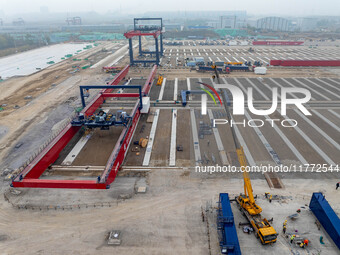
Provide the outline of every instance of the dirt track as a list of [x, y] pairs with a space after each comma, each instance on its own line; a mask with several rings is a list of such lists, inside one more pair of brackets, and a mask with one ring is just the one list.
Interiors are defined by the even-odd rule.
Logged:
[[[9, 127], [8, 132], [1, 138], [0, 158], [4, 157], [8, 152], [13, 143], [19, 139], [31, 126], [43, 120], [45, 114], [51, 111], [64, 102], [71, 103], [75, 101], [79, 95], [78, 85], [83, 84], [103, 84], [105, 77], [100, 71], [100, 68], [83, 70], [73, 75], [68, 73], [72, 70], [73, 61], [67, 60], [59, 63], [27, 77], [19, 77], [10, 79], [0, 84], [1, 92], [0, 96], [1, 104], [7, 104], [5, 110], [0, 113], [0, 125]], [[82, 59], [88, 58], [88, 61], [83, 61], [76, 63], [81, 65], [92, 61], [98, 60], [98, 55], [103, 57], [102, 47], [106, 47], [113, 43], [104, 43], [77, 56]], [[29, 95], [33, 98], [25, 101], [24, 97]], [[15, 104], [21, 107], [18, 109], [14, 109]], [[57, 84], [54, 86], [51, 84]]]

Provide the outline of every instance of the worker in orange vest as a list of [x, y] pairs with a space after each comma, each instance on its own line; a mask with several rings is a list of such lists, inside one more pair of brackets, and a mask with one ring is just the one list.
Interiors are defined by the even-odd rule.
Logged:
[[305, 246], [308, 246], [309, 241], [310, 240], [306, 239], [304, 241]]

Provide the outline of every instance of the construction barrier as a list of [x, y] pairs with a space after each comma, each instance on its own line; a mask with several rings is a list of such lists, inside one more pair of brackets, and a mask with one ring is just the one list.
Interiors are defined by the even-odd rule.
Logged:
[[270, 65], [275, 66], [340, 66], [340, 60], [270, 60]]

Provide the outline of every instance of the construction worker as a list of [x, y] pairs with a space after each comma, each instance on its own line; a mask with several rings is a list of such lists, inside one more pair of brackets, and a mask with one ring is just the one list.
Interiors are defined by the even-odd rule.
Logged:
[[320, 244], [325, 244], [323, 240], [323, 236], [320, 236]]
[[285, 220], [283, 224], [283, 232], [285, 235], [286, 231], [287, 225], [287, 220]]
[[269, 200], [270, 204], [272, 201], [272, 195], [270, 195]]
[[306, 239], [304, 241], [305, 246], [308, 246], [309, 241], [310, 240]]
[[295, 238], [295, 235], [292, 235], [290, 241], [291, 245], [292, 244]]
[[336, 190], [339, 188], [340, 184], [340, 182], [336, 183]]
[[300, 248], [305, 248], [305, 245], [302, 241], [300, 244]]

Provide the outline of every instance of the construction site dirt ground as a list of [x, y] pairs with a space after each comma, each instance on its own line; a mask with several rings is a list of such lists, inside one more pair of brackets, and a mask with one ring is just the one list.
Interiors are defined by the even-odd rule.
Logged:
[[[154, 81], [150, 94], [151, 112], [160, 111], [149, 166], [141, 167], [148, 148], [143, 148], [133, 143], [150, 136], [153, 122], [148, 122], [148, 115], [141, 116], [119, 175], [107, 190], [23, 189], [10, 188], [9, 173], [19, 167], [31, 157], [37, 149], [49, 141], [49, 137], [67, 123], [81, 104], [79, 96], [79, 85], [103, 85], [114, 77], [110, 74], [104, 73], [101, 68], [120, 59], [117, 65], [128, 64], [127, 45], [104, 42], [99, 46], [78, 55], [81, 59], [88, 58], [93, 67], [71, 74], [73, 62], [64, 61], [29, 76], [12, 78], [0, 84], [0, 104], [8, 104], [0, 114], [0, 165], [2, 170], [0, 205], [0, 254], [216, 254], [220, 252], [217, 238], [216, 209], [219, 193], [226, 192], [232, 198], [244, 192], [241, 173], [197, 173], [195, 167], [195, 152], [201, 155], [201, 165], [222, 164], [221, 151], [226, 154], [231, 166], [239, 166], [230, 125], [219, 125], [213, 130], [210, 114], [201, 116], [201, 95], [192, 95], [186, 107], [181, 106], [181, 89], [201, 90], [200, 81], [214, 86], [210, 73], [198, 73], [187, 68], [162, 66], [156, 74], [163, 74], [166, 80], [162, 86], [157, 86]], [[290, 68], [268, 67], [268, 75], [260, 77], [251, 72], [235, 72], [228, 75], [221, 75], [221, 80], [245, 90], [253, 87], [255, 104], [269, 108], [265, 102], [271, 98], [271, 88], [275, 86], [298, 87], [307, 87], [311, 89], [312, 98], [307, 108], [314, 114], [310, 117], [302, 116], [292, 109], [288, 109], [287, 116], [298, 120], [300, 130], [279, 125], [274, 129], [266, 125], [257, 130], [239, 125], [237, 135], [244, 146], [248, 163], [277, 165], [275, 154], [283, 165], [310, 163], [340, 163], [339, 138], [340, 112], [339, 106], [340, 74], [336, 68]], [[340, 213], [339, 190], [334, 190], [340, 176], [339, 172], [325, 173], [295, 172], [290, 173], [279, 173], [272, 181], [280, 181], [284, 185], [279, 189], [271, 189], [265, 175], [261, 173], [251, 173], [252, 184], [258, 203], [263, 209], [263, 217], [274, 218], [273, 225], [279, 234], [278, 240], [274, 245], [263, 246], [255, 236], [243, 233], [242, 228], [237, 228], [242, 254], [338, 254], [338, 250], [323, 228], [318, 230], [308, 205], [313, 192], [323, 192], [336, 213]], [[96, 179], [101, 173], [96, 167], [103, 168], [123, 127], [113, 127], [108, 131], [96, 130], [70, 166], [65, 179]], [[301, 57], [326, 54], [323, 49], [309, 52], [307, 47], [291, 51], [284, 47], [270, 47], [268, 52], [262, 46], [255, 55], [260, 58], [294, 54]], [[282, 224], [288, 216], [295, 213], [298, 208], [303, 211], [295, 221], [288, 220], [288, 232], [297, 232], [310, 240], [310, 245], [304, 250], [290, 244], [282, 233]], [[41, 178], [62, 179], [61, 170], [57, 168], [84, 134], [80, 132], [64, 150], [54, 165]], [[143, 85], [152, 68], [132, 67], [122, 84], [131, 78], [130, 84]], [[173, 109], [177, 109], [176, 146], [183, 146], [183, 151], [175, 150], [176, 166], [170, 167]], [[130, 99], [108, 99], [103, 106], [111, 111], [131, 109], [135, 102]], [[225, 108], [208, 99], [208, 107], [214, 118], [226, 118]], [[121, 230], [122, 245], [118, 246], [107, 246], [108, 233], [112, 230]], [[228, 59], [234, 52], [247, 59], [254, 57], [243, 49], [227, 51], [217, 47]], [[201, 46], [198, 52], [215, 61], [222, 55], [217, 50], [207, 51], [207, 56]], [[232, 207], [236, 224], [247, 222], [233, 202]], [[265, 191], [281, 198], [270, 203], [264, 196]], [[283, 120], [281, 113], [276, 110], [269, 118]], [[176, 62], [177, 48], [170, 57], [171, 64]], [[195, 140], [193, 133], [195, 126], [200, 137]], [[221, 145], [216, 142], [216, 132], [221, 137]], [[146, 193], [137, 193], [139, 187], [146, 188]], [[208, 126], [209, 132], [200, 132], [204, 126]], [[97, 94], [94, 90], [90, 95], [89, 101]], [[169, 56], [169, 46], [162, 61]], [[320, 244], [320, 236], [324, 238], [325, 245]], [[114, 53], [101, 50], [114, 48]], [[235, 117], [236, 122], [242, 122], [243, 118]], [[337, 54], [332, 46], [330, 54]], [[264, 122], [267, 117], [256, 117]], [[194, 150], [198, 142], [200, 151]], [[184, 55], [184, 51], [180, 48], [178, 53]], [[139, 151], [132, 150], [135, 145]], [[249, 112], [250, 119], [255, 117]], [[28, 95], [33, 98], [24, 99]]]
[[[192, 172], [164, 169], [155, 169], [146, 177], [147, 193], [137, 195], [132, 187], [141, 179], [118, 177], [112, 189], [102, 191], [70, 190], [23, 189], [21, 194], [7, 192], [9, 200], [17, 205], [21, 205], [22, 209], [15, 208], [1, 197], [0, 249], [3, 254], [63, 254], [67, 253], [78, 254], [197, 254], [218, 254], [219, 246], [216, 236], [216, 209], [219, 192], [228, 192], [231, 198], [244, 191], [242, 176], [230, 178], [227, 174], [196, 174]], [[308, 210], [311, 192], [322, 191], [334, 209], [339, 211], [338, 194], [334, 180], [296, 179], [285, 182], [286, 190], [272, 190], [271, 194], [280, 196], [281, 200], [275, 200], [271, 203], [264, 198], [264, 193], [269, 191], [264, 180], [253, 178], [252, 182], [258, 203], [263, 209], [263, 215], [268, 218], [274, 217], [273, 226], [279, 233], [278, 242], [272, 245], [262, 246], [255, 235], [243, 233], [242, 228], [237, 228], [242, 254], [275, 254], [284, 255], [293, 253], [338, 255], [338, 250], [323, 229], [319, 230], [315, 224], [316, 217]], [[296, 221], [288, 220], [287, 232], [294, 232], [309, 239], [311, 244], [304, 250], [289, 243], [282, 233], [282, 224], [286, 218], [300, 208], [302, 211]], [[112, 230], [121, 230], [121, 246], [107, 246], [108, 233]], [[236, 224], [246, 221], [233, 202], [232, 207]], [[114, 197], [117, 192], [121, 194], [132, 194], [130, 200]], [[319, 241], [320, 236], [324, 237], [325, 244], [321, 245]], [[35, 208], [24, 209], [25, 205], [35, 205]], [[202, 221], [202, 209], [205, 216], [205, 222]], [[210, 235], [210, 242], [208, 242], [208, 227]]]

